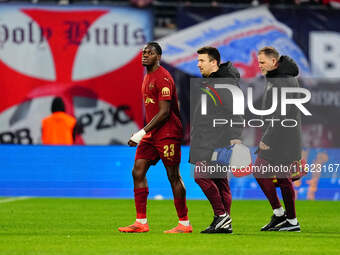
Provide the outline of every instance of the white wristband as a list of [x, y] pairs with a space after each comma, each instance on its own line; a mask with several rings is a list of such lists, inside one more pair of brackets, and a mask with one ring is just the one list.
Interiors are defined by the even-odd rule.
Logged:
[[146, 133], [144, 129], [142, 129], [140, 130], [131, 137], [130, 140], [138, 144]]

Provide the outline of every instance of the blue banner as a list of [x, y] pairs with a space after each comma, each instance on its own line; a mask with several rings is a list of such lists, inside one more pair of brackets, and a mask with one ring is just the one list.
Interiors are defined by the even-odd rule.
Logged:
[[243, 78], [254, 78], [260, 74], [257, 61], [257, 51], [263, 47], [269, 45], [275, 47], [281, 54], [290, 56], [296, 61], [303, 76], [311, 76], [311, 71], [307, 59], [303, 52], [295, 42], [292, 37], [293, 32], [289, 27], [276, 19], [266, 6], [239, 10], [214, 17], [186, 28], [169, 36], [162, 38], [161, 42], [164, 48], [162, 59], [169, 64], [191, 75], [200, 76], [197, 66], [197, 56], [196, 51], [201, 47], [208, 45], [218, 48], [221, 54], [221, 62], [232, 61], [235, 67], [238, 68]]
[[166, 62], [191, 75], [200, 75], [194, 62], [195, 52], [201, 46], [210, 45], [219, 48], [222, 56], [222, 61], [232, 61], [240, 71], [243, 78], [255, 77], [259, 72], [256, 68], [256, 61], [253, 54], [260, 48], [268, 45], [276, 47], [281, 54], [290, 56], [298, 63], [302, 76], [308, 76], [328, 78], [340, 78], [340, 62], [337, 57], [340, 52], [340, 24], [338, 20], [340, 11], [335, 9], [286, 7], [284, 8], [262, 6], [254, 8], [234, 7], [197, 8], [187, 7], [178, 9], [176, 21], [180, 31], [161, 39], [166, 49], [163, 58]]
[[[70, 147], [48, 146], [23, 146], [1, 145], [0, 150], [0, 159], [2, 163], [0, 174], [0, 196], [27, 196], [50, 197], [88, 197], [133, 198], [133, 182], [131, 173], [134, 162], [135, 149], [125, 146], [74, 146]], [[325, 170], [321, 175], [310, 173], [302, 179], [301, 183], [295, 183], [299, 199], [317, 199], [340, 200], [340, 177], [339, 173], [340, 149], [311, 149], [303, 152], [308, 161], [310, 168], [317, 168], [318, 164]], [[167, 178], [166, 172], [161, 162], [155, 166], [151, 167], [147, 175], [150, 192], [149, 199], [172, 199], [171, 188]], [[233, 177], [230, 182], [233, 199], [261, 199], [265, 198], [256, 181], [252, 176], [239, 178]], [[189, 147], [183, 146], [182, 151], [181, 173], [187, 190], [187, 199], [205, 199], [204, 195], [192, 177], [188, 161]]]

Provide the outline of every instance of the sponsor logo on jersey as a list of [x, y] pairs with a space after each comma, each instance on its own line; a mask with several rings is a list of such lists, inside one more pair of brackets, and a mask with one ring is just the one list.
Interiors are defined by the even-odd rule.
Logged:
[[170, 89], [167, 87], [163, 87], [161, 92], [162, 96], [169, 96], [170, 94]]

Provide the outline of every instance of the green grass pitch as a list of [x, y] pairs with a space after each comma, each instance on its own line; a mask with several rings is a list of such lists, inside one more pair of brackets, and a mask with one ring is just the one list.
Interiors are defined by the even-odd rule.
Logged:
[[188, 200], [189, 216], [194, 229], [193, 234], [163, 234], [163, 231], [174, 227], [177, 223], [177, 218], [172, 200], [154, 201], [148, 201], [148, 220], [151, 231], [147, 233], [135, 234], [119, 233], [116, 228], [133, 223], [135, 217], [134, 200], [94, 199], [62, 199], [32, 198], [27, 200], [22, 200], [5, 203], [0, 203], [0, 255], [66, 255], [155, 254], [179, 255], [186, 254], [286, 254], [340, 254], [340, 203], [327, 201], [297, 201], [297, 215], [302, 229], [301, 233], [262, 232], [258, 230], [270, 219], [271, 211], [267, 201], [233, 201], [232, 211], [233, 227], [234, 234], [203, 235], [198, 232], [208, 226], [212, 219], [212, 212], [208, 201]]

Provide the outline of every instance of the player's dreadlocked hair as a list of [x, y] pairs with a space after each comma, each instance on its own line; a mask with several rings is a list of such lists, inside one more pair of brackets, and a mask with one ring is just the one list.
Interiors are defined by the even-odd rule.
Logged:
[[154, 41], [150, 41], [152, 42], [149, 42], [148, 41], [147, 46], [151, 46], [155, 48], [156, 52], [158, 55], [162, 55], [162, 49], [160, 45], [156, 42]]

